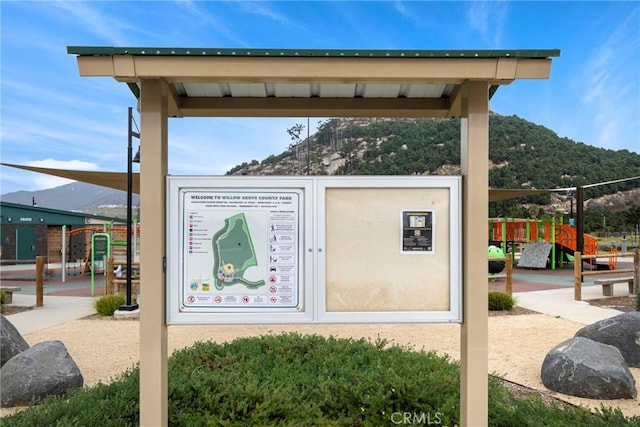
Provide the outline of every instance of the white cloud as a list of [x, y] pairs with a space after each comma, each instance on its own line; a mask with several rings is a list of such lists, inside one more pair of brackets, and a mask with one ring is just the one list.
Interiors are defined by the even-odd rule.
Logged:
[[88, 2], [76, 1], [70, 2], [58, 1], [46, 3], [50, 7], [57, 7], [62, 11], [66, 20], [73, 22], [73, 25], [82, 27], [86, 32], [117, 46], [127, 45], [127, 37], [123, 34], [132, 28], [124, 21], [120, 19], [114, 14], [108, 15], [93, 5], [105, 4], [101, 2]]
[[[57, 160], [50, 158], [46, 159], [27, 162], [27, 165], [37, 167], [59, 169], [82, 170], [98, 170], [99, 168], [96, 164], [79, 160]], [[43, 174], [35, 174], [31, 179], [34, 187], [38, 190], [52, 188], [68, 184], [75, 181], [67, 179]]]
[[504, 25], [508, 10], [508, 2], [482, 1], [474, 1], [469, 3], [469, 8], [467, 12], [467, 18], [469, 27], [473, 30], [479, 32], [483, 43], [493, 49], [502, 48], [502, 40]]
[[100, 168], [94, 163], [88, 162], [80, 160], [57, 160], [49, 158], [47, 159], [31, 161], [27, 163], [30, 166], [46, 168], [64, 169], [77, 170], [85, 170], [89, 171], [93, 170], [97, 170]]
[[640, 39], [637, 29], [638, 12], [630, 15], [609, 33], [607, 37], [594, 47], [584, 58], [589, 58], [580, 68], [582, 72], [575, 87], [582, 90], [581, 99], [584, 108], [591, 111], [591, 115], [595, 118], [594, 126], [596, 133], [593, 137], [593, 143], [598, 146], [611, 149], [619, 149], [625, 145], [629, 145], [627, 141], [634, 137], [625, 130], [627, 124], [637, 122], [637, 113], [640, 102], [638, 95], [640, 94], [638, 79], [628, 78], [634, 74], [638, 76], [637, 66], [638, 62], [637, 57], [632, 54], [639, 51]]
[[[187, 1], [179, 1], [176, 3], [184, 8], [191, 18], [191, 31], [195, 27], [201, 27], [206, 26], [205, 30], [209, 33], [213, 30], [234, 43], [240, 46], [245, 46], [248, 44], [243, 40], [225, 24], [225, 20], [217, 17], [221, 15], [219, 13], [218, 15], [210, 13], [205, 1], [204, 3], [205, 7], [200, 7], [199, 2], [186, 0]], [[220, 8], [223, 5], [219, 4]]]
[[398, 0], [394, 2], [394, 7], [397, 12], [402, 16], [406, 18], [412, 18], [412, 16], [407, 9], [403, 2], [399, 0]]

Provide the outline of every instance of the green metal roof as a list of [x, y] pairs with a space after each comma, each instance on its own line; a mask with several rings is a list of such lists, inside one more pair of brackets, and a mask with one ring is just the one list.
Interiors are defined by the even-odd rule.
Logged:
[[143, 47], [106, 47], [84, 46], [67, 46], [67, 53], [83, 56], [143, 55], [156, 56], [216, 56], [297, 57], [373, 57], [377, 58], [390, 57], [397, 58], [401, 57], [412, 58], [484, 58], [510, 57], [521, 58], [547, 58], [560, 56], [560, 49], [526, 49], [504, 50], [378, 50], [364, 49], [360, 50], [344, 49], [285, 49], [263, 48], [197, 48]]
[[90, 220], [96, 220], [100, 222], [105, 222], [126, 223], [125, 219], [104, 216], [87, 213], [74, 212], [48, 208], [19, 204], [1, 201], [0, 206], [1, 210], [0, 223], [5, 225], [12, 224], [16, 224], [23, 225], [27, 224], [36, 225], [73, 225], [96, 224]]

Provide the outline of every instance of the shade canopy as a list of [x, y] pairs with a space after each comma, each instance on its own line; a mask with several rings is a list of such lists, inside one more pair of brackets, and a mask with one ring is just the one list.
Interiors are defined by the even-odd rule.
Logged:
[[490, 98], [501, 85], [509, 84], [518, 79], [532, 79], [549, 78], [552, 57], [559, 57], [560, 51], [555, 49], [495, 50], [351, 50], [283, 49], [163, 48], [69, 46], [66, 51], [77, 56], [81, 76], [111, 76], [127, 85], [138, 99], [140, 95], [140, 78], [161, 78], [169, 85], [168, 117], [459, 117], [463, 116], [461, 99], [463, 84], [471, 80], [488, 82]]

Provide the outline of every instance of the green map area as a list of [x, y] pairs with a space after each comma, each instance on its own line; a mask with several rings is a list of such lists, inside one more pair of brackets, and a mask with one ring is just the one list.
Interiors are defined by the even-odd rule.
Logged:
[[225, 219], [225, 226], [213, 235], [212, 240], [214, 284], [217, 290], [221, 290], [226, 286], [241, 284], [245, 285], [248, 289], [255, 289], [265, 285], [265, 280], [251, 281], [243, 277], [248, 268], [258, 265], [253, 244], [244, 213], [240, 213]]

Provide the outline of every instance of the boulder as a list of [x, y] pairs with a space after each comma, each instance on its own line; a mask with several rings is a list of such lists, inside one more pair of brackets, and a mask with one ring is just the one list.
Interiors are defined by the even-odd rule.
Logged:
[[551, 390], [574, 396], [595, 399], [610, 399], [635, 398], [637, 394], [635, 386], [635, 380], [626, 364], [619, 350], [615, 347], [581, 337], [575, 337], [561, 343], [548, 352], [543, 362], [541, 370], [541, 378], [544, 385]]
[[0, 314], [0, 366], [1, 368], [9, 359], [30, 347], [15, 327], [4, 315]]
[[39, 402], [45, 397], [51, 395], [62, 395], [74, 388], [83, 387], [83, 378], [78, 367], [69, 354], [62, 341], [46, 341], [33, 346], [10, 359], [0, 370], [0, 404], [7, 407], [28, 405]]
[[594, 323], [586, 326], [579, 330], [575, 335], [613, 346], [617, 348], [625, 359], [626, 364], [630, 367], [640, 367], [640, 312], [633, 311], [628, 312], [606, 319]]

